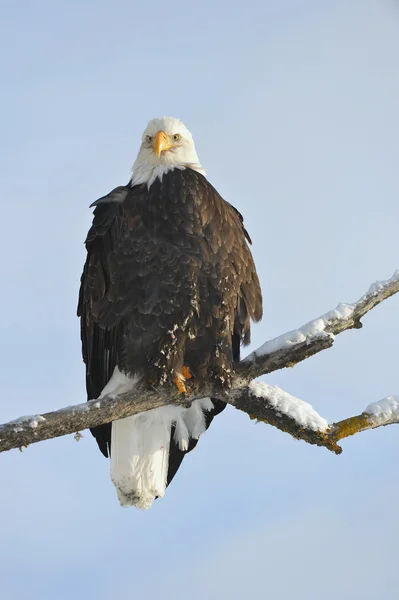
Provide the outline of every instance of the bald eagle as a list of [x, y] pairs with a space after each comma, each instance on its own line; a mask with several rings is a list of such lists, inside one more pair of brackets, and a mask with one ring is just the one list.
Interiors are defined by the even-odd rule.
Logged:
[[[143, 134], [140, 149], [128, 184], [117, 188], [95, 202], [94, 219], [86, 239], [87, 257], [81, 280], [78, 311], [81, 321], [82, 354], [86, 367], [86, 383], [88, 399], [123, 393], [136, 387], [161, 386], [188, 394], [191, 385], [198, 391], [207, 383], [228, 390], [234, 365], [240, 358], [240, 345], [250, 342], [250, 320], [257, 321], [262, 317], [262, 295], [249, 245], [251, 241], [239, 212], [219, 195], [206, 178], [196, 152], [192, 135], [180, 120], [168, 117], [152, 119]], [[92, 432], [102, 453], [110, 457], [111, 475], [121, 505], [148, 509], [156, 497], [162, 497], [186, 454], [195, 447], [200, 436], [226, 405], [221, 400], [205, 398], [193, 401], [189, 407], [166, 406], [94, 428]]]

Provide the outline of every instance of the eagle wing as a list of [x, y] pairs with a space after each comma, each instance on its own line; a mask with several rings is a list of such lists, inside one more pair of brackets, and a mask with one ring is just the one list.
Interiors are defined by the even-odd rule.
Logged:
[[[83, 359], [86, 365], [86, 385], [88, 400], [98, 398], [110, 378], [117, 363], [118, 344], [122, 331], [122, 322], [124, 311], [129, 301], [128, 294], [124, 295], [121, 303], [111, 303], [110, 291], [114, 288], [110, 285], [112, 278], [110, 259], [120, 241], [124, 217], [122, 203], [130, 190], [126, 187], [122, 196], [120, 186], [95, 203], [94, 218], [86, 239], [87, 257], [81, 280], [77, 313], [81, 320], [81, 335]], [[111, 423], [91, 429], [104, 456], [108, 456], [111, 436]], [[113, 313], [113, 326], [109, 327], [104, 326], [99, 315], [108, 316], [103, 307], [108, 298], [109, 308]], [[113, 289], [113, 295], [117, 295], [119, 290]]]

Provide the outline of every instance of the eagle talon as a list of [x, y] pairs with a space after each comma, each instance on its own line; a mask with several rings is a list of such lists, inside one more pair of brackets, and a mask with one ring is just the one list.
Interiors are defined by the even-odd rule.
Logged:
[[190, 371], [189, 367], [185, 366], [183, 366], [181, 370], [181, 375], [185, 378], [183, 379], [188, 380], [192, 378], [193, 376]]
[[192, 386], [187, 386], [186, 388], [185, 382], [193, 377], [188, 366], [183, 366], [180, 373], [177, 373], [174, 377], [172, 381], [176, 386], [179, 394], [190, 394], [192, 391]]
[[179, 394], [186, 394], [187, 390], [184, 381], [184, 377], [180, 374], [176, 374], [172, 381], [175, 385], [177, 388]]

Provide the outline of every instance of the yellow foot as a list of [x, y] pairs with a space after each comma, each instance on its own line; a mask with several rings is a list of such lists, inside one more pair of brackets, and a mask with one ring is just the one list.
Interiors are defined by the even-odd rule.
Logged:
[[181, 375], [183, 376], [185, 380], [188, 380], [192, 378], [193, 377], [190, 371], [189, 367], [185, 366], [183, 366], [181, 371]]
[[178, 374], [176, 374], [172, 381], [176, 386], [179, 394], [186, 393], [187, 393], [186, 387], [184, 381], [186, 380], [185, 379], [182, 375]]
[[186, 388], [185, 382], [193, 377], [188, 366], [183, 366], [180, 373], [177, 373], [174, 377], [172, 381], [176, 385], [179, 394], [184, 393], [189, 393], [192, 391], [190, 387]]

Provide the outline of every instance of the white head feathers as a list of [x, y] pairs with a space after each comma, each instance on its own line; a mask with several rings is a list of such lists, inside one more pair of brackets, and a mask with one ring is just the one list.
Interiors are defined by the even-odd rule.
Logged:
[[149, 188], [158, 176], [161, 180], [164, 174], [175, 168], [183, 169], [188, 167], [205, 175], [196, 152], [193, 138], [191, 133], [179, 119], [171, 117], [152, 118], [142, 136], [142, 143], [137, 157], [132, 169], [132, 185], [147, 183]]

